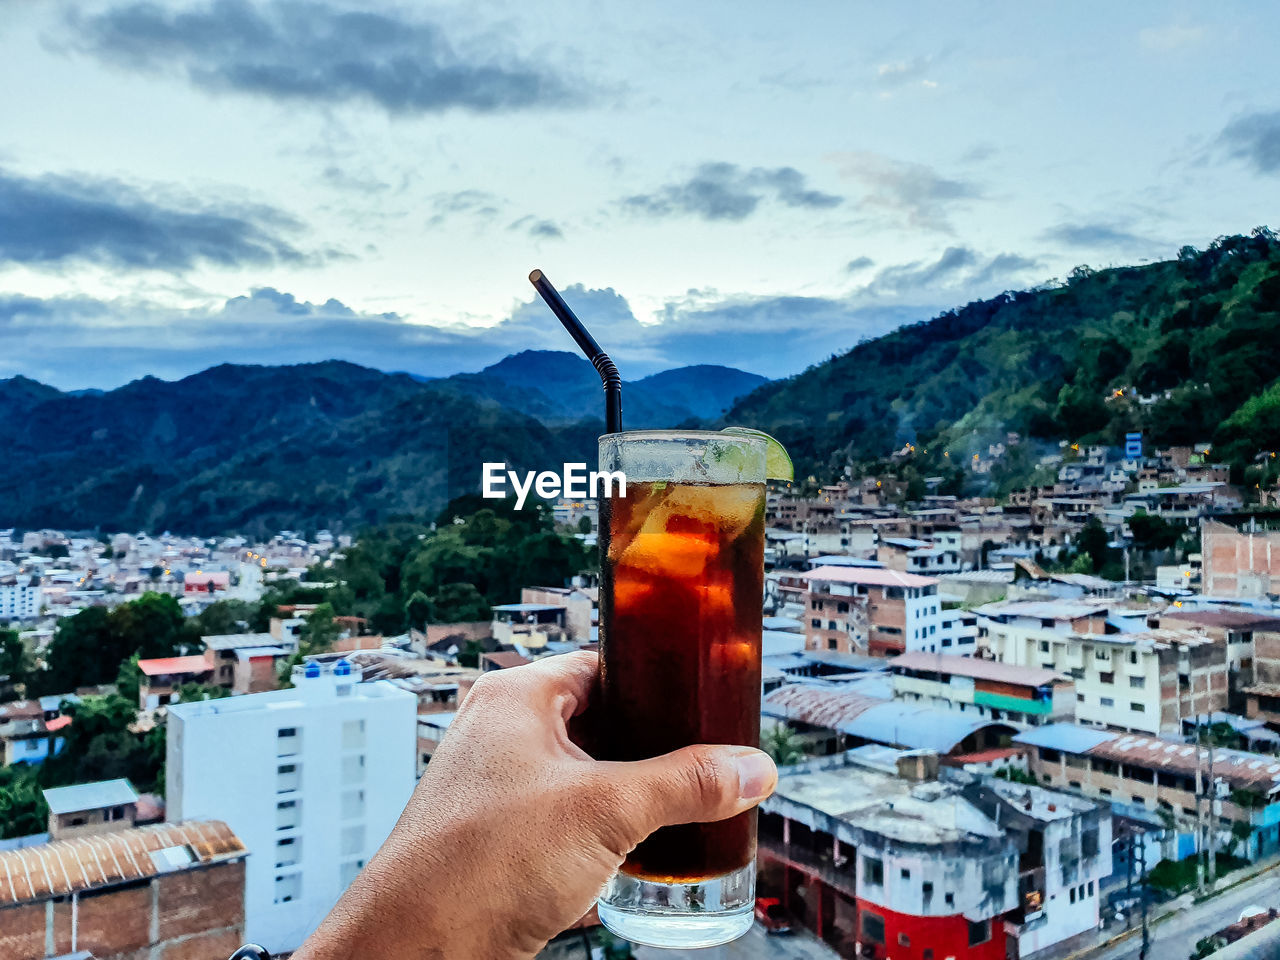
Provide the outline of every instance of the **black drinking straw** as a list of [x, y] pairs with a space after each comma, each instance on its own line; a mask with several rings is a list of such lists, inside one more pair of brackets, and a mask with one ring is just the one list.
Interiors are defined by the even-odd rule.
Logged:
[[606, 433], [617, 433], [622, 431], [621, 412], [621, 378], [616, 365], [601, 348], [540, 269], [534, 269], [529, 275], [529, 280], [598, 372], [605, 392], [606, 410]]

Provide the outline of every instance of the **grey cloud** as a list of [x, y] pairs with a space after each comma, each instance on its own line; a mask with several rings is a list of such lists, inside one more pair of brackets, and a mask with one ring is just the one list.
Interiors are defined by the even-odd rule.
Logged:
[[877, 84], [883, 89], [895, 89], [924, 80], [925, 75], [931, 66], [933, 61], [932, 57], [918, 56], [908, 60], [881, 64], [877, 69]]
[[495, 217], [506, 204], [505, 200], [489, 192], [476, 189], [466, 189], [457, 191], [437, 193], [431, 199], [432, 214], [427, 221], [428, 226], [439, 226], [455, 216], [463, 215], [484, 218]]
[[852, 273], [871, 268], [875, 263], [873, 259], [867, 256], [861, 256], [852, 260], [847, 264], [846, 271]]
[[73, 41], [82, 51], [125, 70], [158, 73], [179, 70], [192, 85], [217, 92], [234, 91], [285, 100], [324, 103], [368, 102], [392, 114], [426, 114], [458, 109], [482, 113], [562, 106], [579, 101], [578, 86], [554, 71], [496, 50], [463, 54], [439, 25], [402, 14], [343, 9], [321, 2], [283, 2], [260, 5], [243, 0], [215, 0], [200, 6], [174, 10], [149, 2], [120, 5], [99, 14], [70, 16]]
[[948, 247], [935, 261], [918, 261], [886, 267], [877, 273], [867, 288], [867, 292], [877, 296], [919, 296], [932, 292], [936, 298], [950, 291], [952, 299], [991, 294], [991, 286], [1026, 278], [1027, 272], [1039, 266], [1039, 261], [1014, 254], [1000, 254], [989, 259], [981, 256], [971, 248], [963, 246]]
[[1223, 130], [1219, 138], [1220, 142], [1233, 157], [1247, 161], [1257, 172], [1264, 174], [1280, 173], [1280, 111], [1249, 113], [1233, 119]]
[[664, 185], [651, 193], [630, 196], [622, 202], [632, 210], [654, 216], [691, 215], [710, 221], [740, 221], [753, 213], [767, 196], [786, 206], [797, 208], [826, 209], [840, 204], [843, 198], [808, 188], [805, 176], [792, 167], [743, 169], [730, 162], [703, 163], [688, 179]]
[[260, 266], [306, 259], [283, 235], [298, 230], [300, 225], [285, 213], [271, 208], [227, 205], [217, 206], [195, 201], [180, 204], [147, 196], [136, 188], [114, 181], [89, 178], [49, 176], [27, 178], [0, 170], [0, 260], [26, 264], [55, 264], [76, 260], [123, 267], [185, 270], [200, 262], [223, 266]]
[[524, 216], [511, 223], [509, 229], [514, 230], [522, 230], [532, 237], [542, 239], [564, 239], [564, 234], [560, 227], [552, 221], [545, 219], [539, 219], [532, 216]]
[[905, 216], [907, 225], [947, 233], [953, 232], [948, 215], [956, 205], [981, 198], [982, 194], [976, 185], [969, 181], [944, 177], [926, 165], [896, 160], [870, 151], [842, 154], [844, 174], [867, 188], [864, 205], [881, 208], [895, 215]]
[[1064, 223], [1049, 229], [1044, 235], [1046, 239], [1077, 249], [1098, 250], [1120, 250], [1128, 252], [1150, 252], [1160, 244], [1152, 239], [1104, 222], [1086, 222], [1082, 223]]

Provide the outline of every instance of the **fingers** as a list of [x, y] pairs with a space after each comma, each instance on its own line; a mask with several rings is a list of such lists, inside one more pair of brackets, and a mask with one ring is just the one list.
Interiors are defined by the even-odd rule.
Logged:
[[638, 842], [659, 827], [675, 824], [721, 820], [750, 809], [773, 792], [778, 779], [774, 762], [763, 752], [750, 747], [697, 745], [681, 749], [657, 758], [637, 762], [609, 764], [608, 776], [622, 797]]
[[571, 653], [544, 658], [533, 663], [484, 674], [475, 684], [460, 709], [469, 713], [489, 709], [503, 709], [520, 704], [542, 715], [559, 714], [565, 722], [587, 707], [598, 669], [598, 654], [588, 651], [576, 651]]

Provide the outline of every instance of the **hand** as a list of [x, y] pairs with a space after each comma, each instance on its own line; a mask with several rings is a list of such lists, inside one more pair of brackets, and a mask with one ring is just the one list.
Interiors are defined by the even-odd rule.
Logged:
[[725, 819], [751, 808], [773, 792], [777, 775], [772, 761], [757, 749], [738, 746], [692, 746], [655, 759], [631, 763], [596, 762], [569, 739], [568, 722], [585, 709], [597, 672], [597, 655], [582, 651], [484, 675], [470, 691], [393, 832], [314, 935], [294, 954], [295, 960], [343, 960], [372, 957], [388, 960], [526, 960], [587, 912], [602, 888], [637, 844], [660, 826]]

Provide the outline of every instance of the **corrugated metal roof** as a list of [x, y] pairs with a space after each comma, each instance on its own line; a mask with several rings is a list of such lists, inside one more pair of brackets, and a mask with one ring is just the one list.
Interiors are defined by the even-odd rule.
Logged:
[[1009, 725], [978, 717], [971, 714], [900, 701], [879, 702], [839, 725], [839, 731], [860, 738], [911, 749], [929, 749], [946, 755], [972, 733], [987, 727], [1010, 729]]
[[1184, 610], [1170, 611], [1166, 610], [1158, 615], [1161, 620], [1168, 619], [1189, 622], [1212, 627], [1219, 627], [1231, 630], [1248, 630], [1271, 631], [1280, 630], [1280, 619], [1272, 615], [1252, 611], [1234, 610]]
[[150, 853], [174, 847], [188, 847], [194, 856], [193, 865], [204, 865], [238, 859], [247, 854], [244, 845], [225, 823], [218, 821], [193, 821], [177, 824], [163, 824], [134, 828], [101, 835], [55, 841], [37, 846], [0, 852], [0, 906], [36, 901], [153, 876], [161, 872]]
[[1013, 742], [1074, 753], [1083, 753], [1103, 742], [1118, 738], [1118, 734], [1070, 723], [1052, 723], [1032, 728], [1013, 737]]
[[247, 634], [213, 635], [203, 636], [201, 639], [207, 650], [220, 651], [251, 647], [269, 646], [273, 645], [278, 641], [269, 633], [245, 633]]
[[872, 586], [921, 587], [937, 584], [937, 579], [888, 569], [836, 566], [823, 566], [801, 575], [803, 579]]
[[786, 685], [770, 693], [763, 701], [762, 711], [766, 716], [798, 721], [836, 730], [844, 722], [854, 718], [871, 707], [884, 703], [881, 699], [832, 687], [801, 683]]
[[51, 812], [57, 815], [133, 803], [137, 800], [137, 793], [127, 779], [110, 780], [69, 786], [44, 790], [43, 794]]
[[1049, 669], [1011, 664], [998, 661], [918, 651], [901, 654], [889, 661], [889, 669], [894, 672], [907, 669], [934, 672], [990, 680], [1017, 685], [1039, 686], [1067, 678], [1061, 674]]
[[[1207, 772], [1207, 755], [1202, 757], [1195, 745], [1173, 740], [1133, 735], [1124, 735], [1102, 743], [1086, 751], [1091, 755], [1150, 769], [1194, 775], [1198, 765]], [[1214, 777], [1220, 777], [1234, 788], [1259, 789], [1266, 793], [1280, 788], [1280, 758], [1241, 751], [1218, 748], [1214, 752]]]
[[138, 665], [141, 672], [147, 676], [153, 676], [202, 673], [212, 669], [212, 661], [204, 654], [200, 655], [139, 660]]

